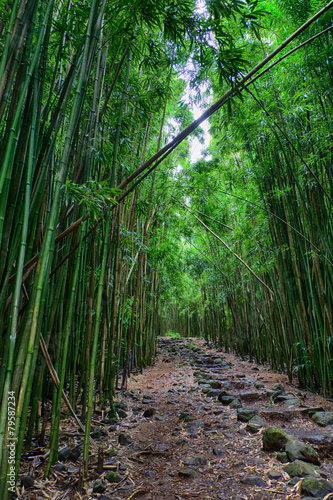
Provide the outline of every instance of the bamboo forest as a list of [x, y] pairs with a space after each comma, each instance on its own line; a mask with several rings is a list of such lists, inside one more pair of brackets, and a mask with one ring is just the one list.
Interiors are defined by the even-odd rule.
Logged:
[[45, 448], [45, 479], [57, 462], [63, 417], [74, 419], [83, 436], [82, 479], [89, 477], [89, 455], [97, 449], [91, 431], [96, 406], [116, 417], [115, 394], [126, 387], [132, 373], [141, 373], [155, 362], [158, 337], [203, 339], [223, 351], [281, 372], [304, 389], [330, 399], [333, 394], [333, 2], [321, 0], [0, 0], [0, 328], [0, 498], [16, 496], [8, 486], [8, 476], [17, 481], [23, 452], [32, 448], [38, 435]]

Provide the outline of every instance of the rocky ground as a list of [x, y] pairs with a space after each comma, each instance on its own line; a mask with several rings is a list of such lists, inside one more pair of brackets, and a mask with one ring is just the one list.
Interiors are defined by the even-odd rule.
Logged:
[[37, 447], [25, 454], [18, 487], [18, 497], [26, 499], [71, 499], [130, 500], [136, 498], [144, 500], [197, 500], [324, 499], [333, 498], [333, 402], [288, 383], [286, 376], [206, 346], [202, 340], [163, 338], [159, 340], [158, 357], [154, 366], [148, 368], [141, 374], [131, 376], [126, 390], [118, 393], [116, 399], [119, 418], [117, 422], [110, 422], [108, 415], [97, 408], [93, 420], [94, 429], [92, 436], [105, 450], [103, 457], [92, 454], [88, 482], [81, 482], [82, 435], [70, 419], [63, 421], [60, 446], [59, 463], [53, 467], [50, 479], [46, 482], [44, 475], [46, 464], [45, 451]]

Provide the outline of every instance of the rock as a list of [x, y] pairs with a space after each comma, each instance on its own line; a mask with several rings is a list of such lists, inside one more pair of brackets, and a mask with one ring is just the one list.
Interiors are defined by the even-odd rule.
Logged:
[[113, 471], [108, 471], [106, 474], [106, 479], [107, 477], [108, 481], [114, 483], [118, 483], [122, 480], [122, 476], [120, 474]]
[[179, 417], [179, 419], [180, 421], [189, 422], [193, 420], [193, 416], [190, 413], [186, 412], [182, 412]]
[[243, 401], [251, 402], [253, 401], [257, 401], [261, 399], [262, 399], [262, 394], [261, 394], [256, 391], [247, 391], [238, 394], [238, 398]]
[[221, 393], [218, 397], [218, 400], [225, 406], [229, 405], [230, 403], [236, 399], [238, 399], [234, 396], [230, 395], [221, 395]]
[[289, 400], [293, 400], [295, 399], [293, 395], [289, 394], [287, 394], [278, 392], [273, 394], [272, 398], [274, 402], [283, 402]]
[[148, 418], [152, 416], [156, 413], [156, 409], [154, 408], [149, 408], [145, 410], [143, 414], [144, 417]]
[[290, 463], [296, 460], [300, 460], [318, 465], [320, 465], [319, 457], [316, 451], [309, 445], [302, 442], [298, 440], [292, 439], [286, 443], [285, 448], [285, 452], [287, 453]]
[[286, 452], [282, 451], [284, 452], [280, 452], [277, 454], [277, 458], [281, 463], [286, 464], [289, 462], [288, 456], [287, 456]]
[[83, 445], [81, 445], [76, 447], [72, 450], [71, 450], [69, 458], [72, 461], [77, 461], [79, 458], [81, 454], [83, 447]]
[[184, 462], [186, 464], [184, 465], [193, 466], [202, 465], [206, 465], [207, 463], [206, 459], [203, 457], [194, 457], [196, 458], [192, 458]]
[[34, 480], [32, 476], [28, 475], [21, 477], [21, 487], [25, 487], [23, 488], [27, 489], [33, 486], [34, 484]]
[[262, 382], [255, 382], [254, 385], [255, 388], [259, 390], [264, 389], [265, 386], [264, 385]]
[[117, 451], [116, 450], [111, 448], [111, 449], [106, 450], [104, 453], [109, 457], [113, 457], [117, 455]]
[[318, 407], [314, 407], [304, 408], [301, 409], [300, 412], [302, 415], [307, 415], [311, 416], [315, 413], [319, 412], [323, 412], [325, 411], [323, 407], [319, 406]]
[[254, 416], [258, 415], [258, 410], [254, 408], [246, 407], [245, 408], [241, 408], [237, 410], [237, 421], [244, 422], [249, 422]]
[[114, 405], [116, 409], [121, 409], [127, 411], [128, 411], [128, 407], [126, 403], [122, 401], [118, 402], [117, 401]]
[[97, 429], [93, 430], [90, 434], [92, 438], [97, 439], [101, 438], [103, 434], [102, 429]]
[[295, 460], [295, 461], [286, 465], [283, 470], [288, 473], [290, 477], [300, 477], [313, 476], [315, 473], [315, 471], [319, 471], [319, 467], [300, 460]]
[[315, 497], [323, 497], [332, 492], [333, 492], [333, 487], [332, 483], [321, 478], [310, 476], [303, 478], [301, 486], [301, 493]]
[[106, 485], [100, 480], [98, 480], [94, 483], [93, 488], [93, 492], [96, 493], [103, 493], [106, 489]]
[[283, 384], [279, 383], [275, 383], [272, 388], [274, 392], [275, 391], [280, 391], [284, 392], [284, 388]]
[[258, 415], [256, 415], [252, 418], [251, 418], [246, 427], [246, 431], [247, 431], [254, 434], [255, 433], [256, 433], [262, 428], [264, 428], [268, 426], [266, 422]]
[[127, 416], [127, 414], [123, 409], [117, 408], [117, 410], [116, 410], [119, 417], [120, 418], [126, 418]]
[[298, 407], [302, 404], [301, 403], [298, 399], [288, 399], [283, 402], [284, 405], [288, 407]]
[[63, 464], [58, 463], [58, 464], [53, 465], [52, 468], [54, 470], [60, 472], [67, 472], [67, 469], [65, 465]]
[[270, 409], [260, 410], [259, 415], [263, 418], [268, 421], [274, 420], [288, 421], [292, 420], [296, 415], [296, 411], [290, 410]]
[[129, 445], [132, 441], [132, 439], [130, 435], [125, 433], [121, 433], [118, 437], [118, 440], [119, 444], [124, 445]]
[[267, 483], [259, 476], [250, 476], [241, 480], [241, 483], [252, 486], [267, 487]]
[[281, 472], [276, 470], [269, 470], [267, 474], [269, 479], [274, 480], [278, 480], [282, 478], [283, 476]]
[[114, 412], [110, 412], [107, 417], [109, 424], [114, 425], [118, 423], [119, 421], [118, 417], [116, 417], [118, 416], [112, 413]]
[[144, 475], [147, 477], [152, 479], [153, 478], [156, 476], [156, 472], [152, 470], [148, 470], [144, 472]]
[[211, 389], [207, 391], [206, 394], [209, 397], [218, 397], [220, 394], [221, 390], [219, 389]]
[[286, 433], [280, 429], [276, 427], [267, 427], [263, 433], [263, 451], [280, 451], [285, 445], [289, 441], [290, 437]]
[[209, 382], [210, 387], [213, 389], [221, 389], [222, 385], [220, 381], [214, 380], [213, 380]]
[[310, 444], [315, 445], [324, 456], [328, 456], [333, 449], [333, 437], [332, 433], [325, 433], [322, 431], [320, 432], [306, 431], [295, 429], [294, 434], [300, 439], [310, 443]]
[[329, 425], [333, 425], [333, 412], [317, 412], [312, 415], [312, 419], [319, 425], [325, 427]]
[[65, 447], [60, 450], [59, 451], [58, 456], [58, 460], [62, 462], [68, 461], [71, 455], [71, 450], [67, 447]]
[[237, 409], [242, 407], [242, 406], [241, 402], [237, 399], [234, 399], [230, 404], [230, 409]]
[[194, 478], [196, 475], [195, 470], [192, 468], [186, 468], [184, 469], [179, 471], [178, 474], [180, 477], [189, 478]]

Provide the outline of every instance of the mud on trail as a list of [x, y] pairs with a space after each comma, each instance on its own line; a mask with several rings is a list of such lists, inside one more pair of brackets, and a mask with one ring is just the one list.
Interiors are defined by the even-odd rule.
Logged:
[[[24, 455], [18, 487], [19, 499], [78, 499], [99, 498], [103, 500], [196, 500], [241, 500], [319, 498], [333, 498], [333, 421], [332, 402], [289, 383], [285, 375], [206, 346], [203, 340], [160, 338], [156, 363], [139, 374], [130, 377], [126, 391], [118, 392], [115, 399], [119, 416], [118, 422], [110, 422], [105, 413], [96, 408], [93, 421], [94, 430], [92, 436], [105, 450], [103, 462], [98, 464], [98, 455], [91, 455], [88, 480], [84, 485], [80, 479], [81, 452], [83, 437], [70, 418], [63, 422], [60, 443], [59, 463], [54, 466], [49, 481], [44, 480], [46, 462], [41, 459], [45, 451], [37, 447]], [[272, 426], [279, 428], [281, 434], [294, 437], [275, 444], [267, 434]]]

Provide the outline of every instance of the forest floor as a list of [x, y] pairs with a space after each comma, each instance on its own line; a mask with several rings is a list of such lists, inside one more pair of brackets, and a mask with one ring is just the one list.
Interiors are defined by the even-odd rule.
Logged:
[[[46, 451], [37, 446], [24, 455], [18, 487], [18, 497], [24, 499], [78, 499], [99, 498], [103, 500], [224, 500], [301, 499], [302, 483], [300, 477], [290, 477], [284, 470], [285, 465], [278, 460], [276, 452], [263, 451], [262, 428], [251, 427], [245, 422], [240, 420], [241, 410], [253, 407], [268, 426], [276, 426], [304, 442], [310, 442], [319, 455], [321, 464], [320, 474], [325, 483], [333, 479], [333, 426], [319, 427], [310, 416], [320, 407], [327, 412], [332, 411], [332, 401], [298, 388], [297, 383], [289, 384], [286, 375], [207, 346], [203, 340], [160, 338], [157, 358], [154, 365], [145, 369], [142, 374], [133, 374], [128, 381], [127, 390], [118, 392], [115, 400], [122, 418], [111, 426], [106, 414], [96, 409], [93, 420], [95, 441], [106, 449], [102, 468], [97, 473], [97, 454], [91, 456], [88, 482], [80, 481], [82, 455], [74, 460], [73, 450], [81, 450], [83, 437], [72, 419], [62, 420], [60, 446], [62, 462], [54, 466], [49, 480], [44, 479], [46, 463], [42, 458]], [[319, 495], [308, 493], [311, 498], [333, 498], [329, 489]], [[236, 398], [230, 407], [223, 395]], [[34, 479], [32, 485], [27, 480], [27, 476]]]

